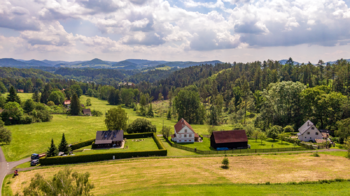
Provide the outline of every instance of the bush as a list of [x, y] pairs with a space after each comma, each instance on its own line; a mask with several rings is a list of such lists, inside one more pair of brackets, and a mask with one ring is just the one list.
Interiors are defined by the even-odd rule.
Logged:
[[101, 116], [103, 115], [103, 113], [97, 110], [92, 110], [91, 112], [92, 116], [98, 116], [96, 117]]
[[288, 125], [282, 129], [284, 130], [282, 131], [287, 132], [294, 132], [294, 130], [292, 126]]
[[127, 129], [127, 133], [137, 133], [152, 132], [156, 132], [156, 126], [152, 125], [150, 121], [146, 119], [140, 118], [137, 119], [129, 125]]
[[49, 106], [54, 106], [56, 104], [52, 101], [48, 101], [47, 104]]
[[71, 147], [71, 150], [75, 150], [86, 146], [92, 145], [92, 144], [95, 140], [96, 139], [91, 139], [89, 140], [84, 141], [77, 143], [73, 144], [69, 147]]
[[25, 116], [21, 117], [20, 123], [23, 124], [31, 124], [33, 122], [33, 118], [30, 116]]
[[225, 157], [222, 162], [222, 168], [227, 169], [229, 168], [229, 161], [227, 157]]

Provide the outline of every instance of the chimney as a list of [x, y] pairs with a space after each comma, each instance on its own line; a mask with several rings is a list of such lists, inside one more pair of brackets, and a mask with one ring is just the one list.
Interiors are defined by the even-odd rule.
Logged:
[[309, 120], [307, 123], [307, 126], [309, 126]]

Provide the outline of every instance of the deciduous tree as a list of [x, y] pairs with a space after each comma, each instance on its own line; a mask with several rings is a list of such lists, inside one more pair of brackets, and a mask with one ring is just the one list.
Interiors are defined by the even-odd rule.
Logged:
[[118, 106], [118, 108], [113, 108], [108, 111], [106, 115], [105, 123], [108, 130], [126, 130], [127, 126], [128, 117], [127, 114], [124, 109], [121, 108], [121, 106]]

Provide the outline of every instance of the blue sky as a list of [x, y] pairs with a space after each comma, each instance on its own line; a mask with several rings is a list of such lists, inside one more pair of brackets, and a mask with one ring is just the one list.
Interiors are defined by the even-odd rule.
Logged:
[[169, 60], [194, 61], [219, 60], [227, 62], [240, 61], [246, 62], [250, 61], [271, 59], [278, 60], [290, 57], [301, 62], [316, 62], [320, 59], [327, 61], [343, 58], [350, 58], [349, 44], [350, 40], [350, 0], [176, 0], [36, 0], [1, 0], [0, 5], [0, 58], [67, 60], [88, 60], [94, 58], [100, 58], [104, 60], [117, 61], [129, 58], [138, 58], [154, 60]]

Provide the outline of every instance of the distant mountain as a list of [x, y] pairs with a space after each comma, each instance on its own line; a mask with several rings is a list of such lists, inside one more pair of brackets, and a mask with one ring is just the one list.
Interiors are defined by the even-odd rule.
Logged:
[[33, 66], [44, 66], [48, 67], [49, 66], [53, 66], [51, 64], [45, 63], [45, 62], [32, 59], [33, 60], [27, 61], [24, 62], [27, 64]]
[[127, 66], [135, 67], [134, 69], [138, 68], [137, 67], [137, 64], [129, 61], [127, 60], [123, 60], [125, 61], [121, 61], [113, 64], [112, 66], [115, 67], [129, 67]]
[[0, 59], [0, 67], [10, 67], [23, 68], [27, 66], [28, 65], [24, 62], [17, 60], [16, 60], [12, 58], [2, 58], [4, 59]]
[[103, 65], [109, 65], [109, 63], [101, 60], [97, 58], [94, 59], [93, 59], [90, 61], [82, 62], [81, 65], [84, 66], [88, 66]]
[[[334, 64], [338, 61], [328, 61], [330, 62], [326, 62], [326, 64], [331, 63], [329, 64]], [[350, 59], [344, 59], [348, 62], [350, 62]]]

